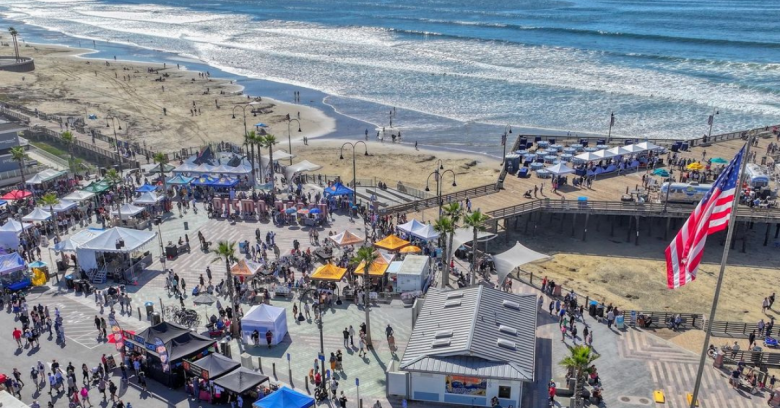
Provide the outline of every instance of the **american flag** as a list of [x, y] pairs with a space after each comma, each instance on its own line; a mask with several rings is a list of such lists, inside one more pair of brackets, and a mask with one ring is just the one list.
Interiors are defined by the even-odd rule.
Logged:
[[667, 264], [667, 284], [670, 289], [676, 289], [695, 279], [706, 241], [707, 236], [724, 229], [728, 226], [733, 201], [737, 192], [738, 177], [745, 147], [743, 147], [720, 175], [712, 187], [702, 199], [686, 222], [665, 251]]

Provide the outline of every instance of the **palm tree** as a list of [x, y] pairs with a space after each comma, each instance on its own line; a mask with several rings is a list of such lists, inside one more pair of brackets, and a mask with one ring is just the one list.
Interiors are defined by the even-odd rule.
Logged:
[[575, 376], [574, 396], [578, 403], [581, 398], [581, 387], [585, 380], [585, 376], [592, 371], [591, 367], [593, 363], [599, 356], [598, 354], [593, 352], [589, 346], [579, 345], [569, 348], [571, 354], [559, 362], [560, 365], [574, 372]]
[[277, 140], [275, 136], [271, 134], [268, 134], [263, 137], [263, 143], [265, 147], [268, 147], [269, 151], [269, 172], [272, 185], [272, 192], [275, 188], [274, 177], [274, 169], [273, 150], [273, 146], [277, 144]]
[[489, 219], [487, 215], [483, 214], [480, 210], [477, 210], [464, 217], [464, 225], [472, 228], [473, 232], [472, 250], [472, 260], [470, 276], [470, 285], [474, 285], [475, 282], [477, 251], [477, 239], [478, 231], [483, 231], [485, 228], [484, 223]]
[[73, 154], [72, 147], [75, 141], [74, 135], [70, 131], [66, 131], [61, 133], [61, 140], [66, 146], [70, 156], [69, 163], [70, 171], [75, 175], [76, 172], [74, 166], [74, 158]]
[[231, 262], [236, 259], [235, 252], [235, 242], [224, 240], [218, 242], [216, 249], [212, 250], [212, 252], [215, 256], [211, 263], [224, 260], [226, 268], [226, 277], [228, 288], [228, 293], [230, 300], [230, 306], [233, 307], [234, 301], [234, 287], [231, 269]]
[[84, 163], [83, 159], [78, 158], [74, 158], [72, 161], [74, 170], [74, 175], [78, 174], [80, 170], [87, 168]]
[[166, 198], [168, 194], [167, 186], [167, 182], [165, 179], [164, 171], [164, 167], [168, 164], [168, 158], [166, 154], [160, 152], [156, 152], [153, 157], [154, 162], [160, 164], [160, 176], [163, 182], [164, 192]]
[[450, 248], [445, 248], [443, 257], [446, 264], [442, 272], [441, 288], [446, 288], [449, 280], [449, 261], [451, 258], [450, 252], [452, 251], [452, 237], [455, 231], [455, 225], [452, 219], [445, 215], [441, 217], [434, 222], [434, 230], [443, 235], [446, 241], [449, 236]]
[[16, 62], [19, 62], [20, 59], [19, 54], [19, 50], [17, 38], [18, 34], [17, 30], [13, 27], [9, 27], [9, 32], [13, 40], [15, 57]]
[[254, 192], [256, 183], [255, 162], [255, 147], [261, 140], [255, 131], [249, 131], [246, 135], [245, 139], [247, 144], [249, 148], [249, 155], [248, 155], [251, 166], [252, 175], [251, 179], [252, 185], [252, 189]]
[[119, 184], [122, 180], [121, 176], [117, 170], [112, 168], [107, 170], [105, 177], [111, 184], [115, 185]]
[[22, 146], [11, 147], [11, 158], [18, 163], [21, 175], [23, 188], [26, 186], [25, 173], [25, 160], [30, 159], [26, 152]]
[[58, 227], [56, 224], [56, 220], [54, 216], [53, 206], [58, 204], [60, 201], [56, 194], [52, 192], [49, 192], [41, 197], [40, 202], [43, 206], [48, 206], [50, 212], [52, 217], [53, 222], [55, 223], [54, 227], [55, 235], [59, 242], [59, 234]]
[[444, 269], [448, 274], [454, 251], [453, 250], [454, 230], [457, 230], [457, 225], [460, 221], [464, 213], [464, 208], [457, 202], [452, 202], [442, 207], [442, 213], [452, 220], [453, 230], [448, 236], [443, 237], [444, 239], [448, 239], [444, 258], [446, 262], [446, 265]]
[[351, 260], [352, 265], [358, 265], [362, 262], [364, 262], [364, 269], [363, 273], [364, 285], [364, 305], [366, 325], [366, 346], [371, 348], [371, 335], [369, 309], [370, 278], [369, 273], [370, 266], [374, 263], [378, 256], [371, 247], [360, 247]]

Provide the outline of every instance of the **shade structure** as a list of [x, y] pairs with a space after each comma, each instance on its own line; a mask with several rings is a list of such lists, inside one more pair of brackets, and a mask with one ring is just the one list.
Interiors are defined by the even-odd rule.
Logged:
[[166, 184], [173, 185], [187, 185], [191, 183], [191, 181], [195, 178], [189, 177], [184, 176], [180, 174], [166, 180]]
[[564, 164], [560, 163], [546, 168], [546, 170], [550, 173], [554, 175], [564, 175], [574, 173], [575, 171]]
[[594, 152], [593, 151], [593, 156], [603, 159], [612, 158], [612, 157], [617, 156], [607, 150], [599, 150]]
[[135, 189], [136, 192], [140, 192], [143, 193], [156, 191], [157, 187], [153, 185], [148, 184], [144, 184]]
[[17, 271], [24, 270], [26, 267], [24, 259], [16, 252], [12, 252], [14, 253], [0, 255], [0, 275], [6, 275]]
[[201, 305], [205, 304], [209, 305], [215, 303], [218, 299], [214, 296], [206, 292], [203, 292], [198, 295], [192, 299], [193, 303], [197, 305]]
[[96, 194], [101, 193], [102, 193], [110, 189], [110, 184], [106, 181], [102, 181], [100, 182], [93, 182], [91, 183], [87, 186], [81, 190]]
[[627, 145], [622, 147], [627, 150], [631, 153], [639, 153], [647, 150], [649, 150], [642, 147], [637, 144], [630, 144], [632, 145]]
[[203, 176], [193, 180], [191, 184], [198, 186], [223, 187], [231, 187], [237, 185], [239, 181], [237, 178], [225, 177], [216, 178], [209, 176]]
[[51, 218], [51, 213], [40, 208], [41, 207], [36, 207], [32, 212], [22, 217], [22, 221], [33, 222], [39, 222], [47, 220]]
[[320, 280], [337, 281], [341, 281], [346, 273], [348, 269], [339, 267], [331, 263], [328, 263], [324, 265], [317, 268], [311, 275], [311, 279]]
[[195, 366], [200, 369], [201, 373], [200, 377], [208, 380], [210, 379], [214, 379], [232, 371], [240, 367], [240, 363], [236, 361], [217, 353], [213, 353], [191, 363], [191, 366]]
[[576, 159], [584, 161], [596, 161], [601, 160], [604, 158], [597, 155], [593, 152], [585, 152], [575, 156], [575, 160]]
[[645, 150], [663, 150], [664, 148], [662, 147], [649, 142], [643, 142], [636, 144], [636, 146]]
[[110, 213], [112, 216], [116, 215], [118, 216], [121, 209], [121, 219], [128, 219], [134, 216], [139, 214], [145, 210], [143, 207], [139, 207], [128, 203], [122, 205], [120, 209], [112, 209]]
[[254, 408], [308, 408], [314, 406], [315, 402], [314, 398], [283, 386], [276, 391], [265, 397], [256, 401], [253, 405]]
[[198, 169], [198, 165], [190, 162], [187, 162], [180, 165], [173, 169], [173, 173], [190, 173], [194, 172]]
[[271, 331], [272, 336], [271, 345], [276, 345], [283, 341], [287, 333], [287, 326], [286, 309], [282, 307], [276, 307], [264, 304], [260, 304], [252, 307], [241, 319], [241, 328], [246, 344], [252, 344], [251, 335], [254, 330], [258, 331], [260, 337], [265, 343], [267, 331]]
[[704, 168], [706, 167], [699, 162], [695, 162], [686, 166], [686, 169], [691, 170], [698, 171], [706, 169]]
[[[383, 276], [386, 272], [390, 264], [393, 260], [394, 256], [390, 254], [383, 253], [380, 251], [375, 251], [374, 254], [378, 256], [376, 258], [369, 266], [369, 276]], [[363, 261], [355, 268], [355, 273], [362, 276], [365, 272], [365, 262]]]
[[254, 124], [255, 127], [260, 127], [265, 128], [269, 126], [261, 122]]
[[423, 240], [430, 240], [438, 238], [440, 235], [440, 233], [436, 231], [432, 225], [426, 224], [424, 226], [411, 231], [412, 235]]
[[[289, 180], [297, 173], [305, 172], [314, 171], [321, 169], [322, 167], [321, 165], [315, 164], [305, 160], [298, 163], [285, 167], [284, 170], [285, 177]], [[276, 154], [273, 159], [277, 159]]]
[[164, 199], [164, 196], [158, 195], [154, 192], [146, 192], [132, 201], [134, 204], [143, 205], [153, 205], [158, 203]]
[[375, 247], [382, 248], [391, 251], [396, 251], [410, 244], [410, 242], [400, 238], [393, 234], [392, 234], [379, 241], [374, 244]]
[[718, 164], [724, 164], [728, 163], [728, 161], [722, 158], [718, 157], [711, 159], [711, 163]]
[[[290, 154], [283, 150], [274, 150], [273, 155], [274, 161], [288, 159], [297, 157], [293, 154]], [[268, 155], [264, 155], [263, 157], [269, 159], [270, 161], [270, 156]]]
[[[86, 242], [81, 247], [81, 249], [89, 249], [104, 252], [130, 252], [136, 250], [147, 243], [151, 241], [157, 236], [157, 232], [130, 229], [126, 228], [114, 227]], [[122, 243], [121, 247], [117, 248], [118, 241]]]
[[81, 202], [94, 198], [96, 194], [88, 191], [81, 190], [77, 190], [65, 196], [62, 200], [77, 202]]
[[54, 246], [54, 250], [58, 252], [75, 252], [80, 246], [106, 231], [94, 229], [89, 228], [89, 229], [82, 230], [73, 235], [69, 238], [63, 240]]
[[354, 191], [341, 183], [334, 183], [334, 184], [324, 189], [324, 194], [326, 197], [352, 195]]
[[[473, 229], [469, 227], [462, 227], [457, 229], [456, 230], [453, 239], [453, 248], [456, 248], [466, 243], [473, 241]], [[483, 242], [494, 238], [498, 235], [488, 232], [484, 231], [478, 231], [477, 238], [477, 242]]]
[[235, 276], [253, 276], [262, 268], [261, 264], [246, 260], [247, 259], [241, 259], [236, 263], [231, 266], [231, 273]]
[[26, 184], [38, 185], [64, 175], [68, 173], [64, 171], [58, 171], [50, 169], [46, 169], [36, 174], [32, 177], [26, 180]]
[[64, 200], [60, 200], [60, 202], [50, 208], [55, 212], [53, 213], [64, 212], [73, 209], [77, 207], [77, 205], [75, 202], [66, 200], [62, 199]]
[[422, 250], [419, 246], [409, 245], [404, 247], [399, 250], [399, 253], [418, 253], [422, 252]]
[[396, 227], [399, 230], [407, 233], [411, 233], [413, 231], [412, 230], [420, 228], [424, 226], [426, 224], [421, 223], [415, 219], [411, 219], [413, 220], [406, 222], [408, 223], [401, 224]]
[[268, 381], [269, 377], [248, 369], [241, 367], [240, 368], [222, 376], [214, 381], [215, 384], [225, 389], [236, 393], [241, 394], [251, 389], [264, 382]]
[[622, 146], [616, 146], [618, 147], [611, 148], [606, 151], [616, 156], [631, 154], [631, 151], [627, 149]]
[[364, 242], [364, 238], [363, 238], [348, 230], [335, 235], [327, 237], [333, 241], [336, 245], [341, 246], [355, 245]]
[[663, 169], [655, 169], [653, 172], [653, 174], [658, 176], [665, 177], [669, 177], [669, 173], [667, 170]]
[[511, 271], [524, 264], [544, 259], [549, 259], [549, 256], [532, 250], [517, 242], [515, 246], [509, 250], [500, 254], [493, 256], [493, 261], [497, 271], [498, 283], [502, 284]]
[[187, 356], [207, 348], [215, 343], [215, 341], [206, 337], [193, 332], [186, 328], [171, 322], [165, 321], [157, 325], [152, 326], [134, 335], [132, 339], [127, 339], [137, 344], [143, 341], [142, 345], [149, 344], [154, 344], [158, 338], [165, 345], [169, 360], [173, 362]]
[[297, 210], [293, 207], [292, 207], [285, 209], [285, 211], [284, 212], [289, 215], [297, 213]]
[[21, 200], [29, 197], [33, 195], [32, 194], [31, 192], [27, 190], [13, 190], [0, 197], [4, 200], [8, 201]]
[[0, 231], [20, 233], [25, 229], [30, 228], [33, 224], [23, 224], [13, 219], [9, 219], [4, 225], [0, 227]]

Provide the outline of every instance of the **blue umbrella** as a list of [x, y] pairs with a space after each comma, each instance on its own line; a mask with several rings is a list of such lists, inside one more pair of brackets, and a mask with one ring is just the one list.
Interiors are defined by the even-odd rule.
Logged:
[[287, 214], [293, 214], [297, 212], [298, 211], [294, 208], [292, 207], [285, 210], [286, 215]]
[[258, 127], [264, 127], [262, 128], [268, 127], [267, 125], [261, 122], [256, 124], [253, 126]]
[[309, 211], [309, 214], [317, 214], [321, 213], [321, 210], [317, 208], [314, 208]]

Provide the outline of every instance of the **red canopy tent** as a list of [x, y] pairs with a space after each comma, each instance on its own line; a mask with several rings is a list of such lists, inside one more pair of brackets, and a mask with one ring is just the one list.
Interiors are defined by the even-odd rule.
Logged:
[[27, 190], [12, 190], [12, 191], [2, 196], [1, 198], [8, 201], [19, 200], [32, 196], [32, 192], [31, 192]]

